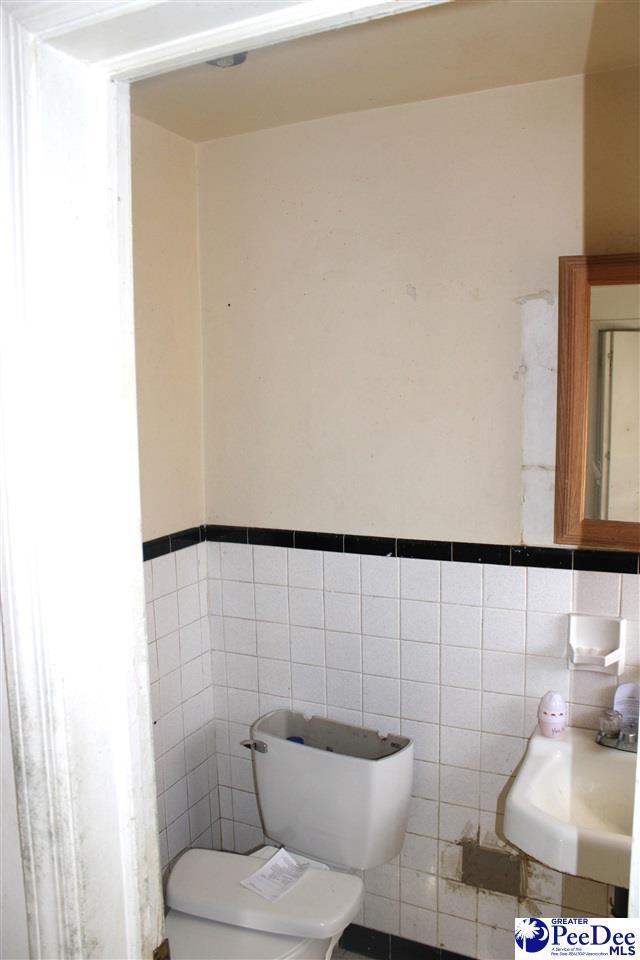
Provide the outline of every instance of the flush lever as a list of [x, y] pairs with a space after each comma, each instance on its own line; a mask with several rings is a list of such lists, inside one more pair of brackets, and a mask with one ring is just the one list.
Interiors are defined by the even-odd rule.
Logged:
[[241, 745], [248, 749], [256, 751], [262, 753], [266, 753], [268, 750], [267, 744], [262, 741], [258, 740], [249, 740], [251, 739], [241, 741]]

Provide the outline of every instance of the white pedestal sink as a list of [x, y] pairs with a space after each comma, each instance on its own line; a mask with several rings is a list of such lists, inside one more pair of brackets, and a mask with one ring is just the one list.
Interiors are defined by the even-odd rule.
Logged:
[[636, 754], [603, 747], [595, 743], [594, 732], [570, 728], [558, 739], [544, 738], [537, 729], [531, 737], [524, 759], [506, 800], [504, 824], [504, 833], [509, 841], [542, 863], [563, 872], [624, 887], [629, 883]]

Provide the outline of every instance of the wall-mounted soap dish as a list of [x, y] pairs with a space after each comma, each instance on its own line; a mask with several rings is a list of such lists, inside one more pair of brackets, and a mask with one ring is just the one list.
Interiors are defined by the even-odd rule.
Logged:
[[618, 618], [599, 617], [577, 614], [569, 614], [569, 665], [571, 669], [583, 670], [618, 675], [623, 672], [625, 664], [626, 620]]

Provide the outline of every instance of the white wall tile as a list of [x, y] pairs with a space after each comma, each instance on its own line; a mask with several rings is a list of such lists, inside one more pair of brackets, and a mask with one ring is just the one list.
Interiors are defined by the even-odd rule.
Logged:
[[174, 858], [186, 848], [189, 844], [190, 838], [188, 814], [185, 812], [182, 816], [172, 823], [168, 825], [166, 833], [167, 838], [168, 856], [171, 861]]
[[359, 635], [326, 630], [325, 637], [326, 665], [334, 669], [349, 670], [360, 672], [362, 667], [362, 639]]
[[163, 769], [163, 780], [165, 790], [172, 786], [179, 781], [186, 777], [187, 769], [184, 741], [180, 741], [177, 745], [168, 750], [159, 761]]
[[368, 712], [394, 717], [400, 717], [400, 685], [399, 680], [365, 675], [363, 679], [363, 709]]
[[323, 552], [312, 550], [288, 549], [289, 586], [319, 590], [323, 589]]
[[364, 900], [364, 921], [366, 926], [384, 932], [395, 935], [399, 935], [399, 903], [373, 894], [365, 893]]
[[439, 757], [439, 746], [438, 725], [424, 723], [417, 721], [403, 719], [401, 722], [401, 734], [410, 737], [414, 740], [414, 755], [417, 760], [422, 760], [432, 762], [437, 762]]
[[640, 576], [629, 574], [623, 574], [621, 580], [621, 611], [620, 615], [631, 620], [636, 620], [640, 619]]
[[208, 829], [210, 832], [211, 818], [210, 802], [208, 794], [189, 809], [190, 840], [192, 844], [196, 843], [202, 849], [203, 843], [198, 840]]
[[485, 607], [498, 608], [514, 610], [524, 610], [526, 603], [526, 568], [486, 564], [483, 567], [483, 603]]
[[441, 947], [452, 952], [475, 958], [477, 947], [477, 935], [476, 924], [471, 921], [439, 913], [438, 918], [438, 939]]
[[327, 552], [323, 553], [324, 586], [325, 590], [333, 592], [360, 593], [360, 556], [355, 554], [342, 554], [334, 552]]
[[361, 557], [361, 589], [363, 594], [381, 597], [399, 597], [399, 562], [396, 558], [365, 555]]
[[361, 711], [353, 709], [329, 705], [326, 709], [326, 714], [327, 718], [341, 723], [359, 726], [363, 726], [363, 715]]
[[258, 661], [258, 686], [260, 693], [269, 694], [281, 697], [291, 697], [291, 668], [289, 663], [281, 660], [273, 660], [260, 658]]
[[203, 763], [188, 773], [186, 778], [187, 784], [188, 803], [190, 807], [209, 794], [209, 770], [207, 762]]
[[524, 697], [485, 692], [482, 699], [482, 729], [487, 732], [516, 736], [523, 736], [524, 710]]
[[180, 671], [176, 670], [160, 678], [158, 686], [159, 692], [159, 715], [161, 716], [177, 708], [182, 703], [182, 695], [180, 677]]
[[431, 560], [401, 558], [400, 563], [400, 596], [405, 599], [424, 601], [438, 602], [440, 598], [440, 562]]
[[578, 613], [602, 616], [618, 617], [620, 609], [621, 587], [621, 575], [617, 573], [586, 571], [574, 571], [573, 596], [573, 610]]
[[234, 617], [224, 617], [224, 644], [227, 652], [256, 656], [256, 625], [254, 620], [236, 618]]
[[156, 599], [170, 593], [174, 593], [177, 589], [177, 581], [175, 553], [169, 553], [151, 560], [152, 581], [152, 594], [154, 599]]
[[211, 579], [221, 578], [221, 562], [220, 543], [216, 542], [208, 541], [206, 542], [207, 560], [207, 576]]
[[471, 770], [480, 770], [480, 732], [451, 727], [443, 726], [440, 729], [440, 763], [455, 766]]
[[440, 720], [443, 725], [479, 731], [481, 723], [481, 692], [462, 688], [441, 686], [441, 707]]
[[421, 797], [434, 800], [439, 798], [439, 773], [440, 767], [438, 763], [429, 762], [418, 760], [414, 760], [414, 771], [412, 793], [413, 796]]
[[400, 677], [400, 641], [396, 639], [364, 636], [362, 640], [362, 669], [366, 674], [396, 678]]
[[144, 582], [145, 598], [147, 605], [151, 603], [154, 598], [153, 595], [152, 560], [143, 561], [143, 570]]
[[440, 839], [450, 842], [458, 842], [462, 840], [473, 840], [477, 838], [479, 822], [479, 812], [470, 807], [446, 803], [440, 803], [439, 834]]
[[528, 567], [527, 572], [527, 609], [531, 611], [558, 613], [566, 613], [571, 610], [572, 598], [572, 571], [555, 569]]
[[503, 814], [505, 800], [509, 789], [513, 782], [513, 779], [507, 775], [481, 772], [480, 777], [480, 810], [492, 812], [497, 811]]
[[403, 639], [424, 642], [439, 643], [439, 630], [440, 609], [439, 604], [426, 602], [402, 599], [400, 607], [401, 628], [400, 635]]
[[240, 690], [258, 690], [258, 661], [256, 657], [247, 657], [240, 653], [227, 653], [227, 680], [230, 687], [236, 687]]
[[360, 633], [361, 626], [360, 621], [360, 596], [355, 594], [324, 592], [324, 605], [325, 625], [326, 629], [343, 632]]
[[403, 718], [429, 723], [437, 723], [439, 718], [439, 687], [435, 684], [421, 683], [404, 679], [401, 683], [401, 714]]
[[346, 708], [358, 711], [362, 709], [362, 684], [361, 675], [357, 673], [328, 669], [326, 674], [327, 694], [327, 701], [328, 705]]
[[410, 803], [409, 817], [407, 827], [407, 832], [418, 835], [432, 837], [437, 839], [438, 833], [438, 805], [437, 801], [420, 798], [416, 797], [412, 797]]
[[221, 565], [221, 575], [224, 580], [253, 582], [253, 548], [250, 544], [221, 543], [220, 547]]
[[[181, 628], [179, 632], [180, 656], [181, 663], [185, 663], [203, 654], [202, 630], [200, 620], [188, 624]], [[209, 648], [207, 645], [207, 652]]]
[[526, 650], [527, 654], [560, 658], [567, 656], [568, 630], [568, 615], [562, 614], [528, 613], [526, 619]]
[[504, 736], [485, 733], [481, 734], [481, 771], [506, 775], [512, 775], [525, 752], [527, 741], [519, 737]]
[[474, 563], [446, 562], [441, 565], [441, 599], [443, 603], [481, 605], [482, 601], [482, 575], [483, 565]]
[[362, 596], [362, 633], [370, 635], [394, 638], [399, 638], [399, 601], [395, 599]]
[[295, 662], [323, 666], [325, 662], [325, 635], [323, 629], [294, 626], [290, 628], [291, 660]]
[[561, 693], [567, 699], [569, 695], [569, 685], [570, 675], [566, 659], [560, 658], [531, 656], [527, 655], [526, 660], [526, 675], [525, 692], [527, 697], [540, 697], [550, 690], [555, 690]]
[[402, 640], [400, 643], [401, 675], [403, 679], [417, 680], [423, 682], [438, 683], [440, 672], [440, 647], [435, 644]]
[[207, 593], [208, 613], [212, 616], [221, 616], [223, 612], [222, 605], [222, 581], [209, 579], [207, 582]]
[[440, 879], [438, 885], [438, 912], [468, 920], [475, 921], [477, 917], [477, 889], [448, 879]]
[[287, 552], [286, 548], [258, 545], [254, 545], [253, 550], [253, 559], [254, 579], [255, 583], [278, 585], [287, 585], [288, 581], [287, 564]]
[[325, 703], [325, 671], [323, 667], [305, 665], [294, 663], [292, 667], [292, 695], [296, 700], [307, 701], [314, 703]]
[[429, 945], [435, 945], [437, 941], [437, 913], [408, 904], [400, 904], [400, 935], [405, 938]]
[[154, 601], [155, 634], [158, 639], [178, 629], [179, 626], [177, 593], [171, 593]]
[[324, 628], [324, 595], [320, 590], [289, 587], [289, 607], [290, 623], [294, 625]]
[[400, 898], [403, 903], [433, 911], [437, 910], [437, 878], [434, 874], [403, 867], [400, 870]]
[[198, 694], [202, 691], [204, 684], [202, 657], [198, 657], [181, 666], [182, 699], [186, 700]]
[[199, 579], [198, 550], [198, 545], [194, 545], [175, 552], [177, 581], [178, 588], [197, 583]]
[[177, 595], [178, 603], [179, 625], [181, 627], [200, 619], [201, 614], [200, 607], [200, 595], [197, 583], [178, 589]]
[[482, 631], [482, 609], [478, 607], [443, 603], [441, 607], [441, 643], [451, 645], [477, 648], [481, 647]]
[[159, 675], [163, 676], [175, 669], [180, 665], [180, 652], [179, 633], [173, 632], [159, 638], [157, 642], [158, 667]]
[[491, 692], [511, 694], [523, 696], [524, 692], [525, 659], [524, 655], [490, 651], [485, 651], [482, 656], [483, 690]]
[[403, 867], [433, 874], [437, 873], [438, 845], [436, 839], [414, 835], [406, 833], [400, 857], [401, 868]]
[[[230, 735], [236, 736], [234, 724], [242, 726], [242, 730], [238, 732], [236, 739], [236, 750], [232, 745], [232, 753], [240, 754], [238, 744], [249, 735], [248, 727], [259, 717], [259, 701], [257, 691], [252, 689], [229, 688], [229, 713]], [[252, 678], [247, 682], [253, 682]]]
[[270, 622], [258, 621], [256, 625], [257, 633], [257, 651], [259, 656], [272, 659], [286, 660], [290, 659], [289, 627], [284, 624]]
[[445, 802], [477, 808], [479, 804], [480, 774], [477, 770], [471, 770], [442, 764], [440, 768], [440, 799]]
[[513, 929], [506, 930], [478, 923], [477, 928], [477, 954], [478, 960], [513, 960]]
[[481, 684], [481, 651], [456, 647], [443, 646], [441, 650], [441, 681], [443, 685], [465, 687], [469, 689], [480, 688]]
[[183, 777], [171, 786], [165, 791], [164, 798], [167, 824], [170, 824], [185, 812], [188, 808], [187, 783], [186, 777]]
[[222, 603], [224, 616], [240, 618], [255, 619], [254, 587], [253, 583], [222, 580]]
[[255, 604], [256, 616], [257, 620], [287, 623], [289, 619], [288, 598], [288, 591], [285, 586], [257, 583], [255, 587]]
[[[519, 916], [519, 903], [517, 897], [509, 896], [491, 891], [480, 889], [478, 893], [478, 921], [489, 926], [495, 926], [508, 931], [513, 935], [515, 918]], [[512, 949], [513, 953], [513, 944], [511, 944]]]
[[482, 644], [485, 649], [490, 650], [517, 653], [525, 653], [525, 615], [523, 611], [485, 608], [483, 612]]
[[365, 871], [363, 880], [365, 891], [372, 894], [392, 899], [398, 900], [400, 896], [400, 877], [399, 856], [393, 861]]

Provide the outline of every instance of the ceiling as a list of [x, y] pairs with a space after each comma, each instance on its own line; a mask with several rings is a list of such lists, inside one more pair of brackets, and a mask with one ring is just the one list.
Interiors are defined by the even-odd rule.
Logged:
[[443, 5], [312, 36], [250, 52], [244, 65], [224, 69], [204, 63], [132, 84], [132, 111], [190, 140], [198, 142], [337, 114], [582, 73], [595, 73], [631, 66], [639, 62], [640, 32], [640, 3], [636, 0], [454, 0]]

